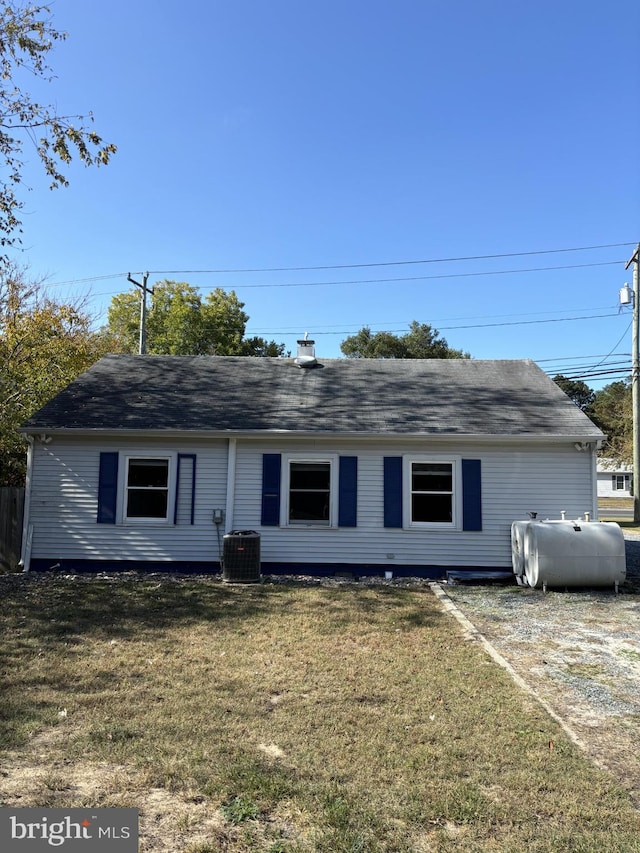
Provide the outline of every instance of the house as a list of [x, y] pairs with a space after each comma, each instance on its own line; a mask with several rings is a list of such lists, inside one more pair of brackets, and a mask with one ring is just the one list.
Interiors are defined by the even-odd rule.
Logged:
[[632, 466], [613, 459], [601, 457], [597, 459], [597, 494], [599, 498], [627, 498], [632, 496], [633, 470]]
[[358, 574], [442, 576], [447, 569], [510, 569], [510, 524], [535, 510], [539, 517], [577, 517], [587, 512], [596, 520], [596, 450], [604, 435], [532, 361], [316, 359], [306, 351], [299, 359], [106, 355], [20, 427], [28, 442], [28, 473], [23, 554], [25, 569], [100, 570], [139, 569], [211, 572], [219, 570], [221, 533], [240, 530], [259, 532], [263, 573], [331, 574], [346, 567]]

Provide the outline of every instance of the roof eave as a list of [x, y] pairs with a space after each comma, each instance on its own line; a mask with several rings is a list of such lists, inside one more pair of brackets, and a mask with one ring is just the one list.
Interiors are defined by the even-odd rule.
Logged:
[[41, 426], [37, 427], [21, 427], [18, 431], [25, 435], [38, 435], [85, 438], [90, 437], [147, 437], [156, 439], [165, 438], [236, 438], [257, 439], [261, 438], [324, 439], [358, 439], [397, 440], [462, 441], [475, 441], [487, 444], [499, 444], [519, 442], [544, 443], [551, 441], [594, 444], [603, 441], [606, 436], [599, 430], [589, 433], [487, 433], [433, 432], [326, 431], [273, 429], [255, 430], [214, 430], [99, 428], [57, 428]]

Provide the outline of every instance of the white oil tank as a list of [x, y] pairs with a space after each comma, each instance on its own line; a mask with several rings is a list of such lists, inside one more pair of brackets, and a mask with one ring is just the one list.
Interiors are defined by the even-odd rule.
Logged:
[[516, 579], [517, 584], [521, 586], [526, 585], [525, 576], [525, 559], [524, 555], [525, 539], [525, 534], [527, 527], [533, 522], [527, 521], [514, 521], [511, 526], [511, 547], [513, 571]]
[[624, 537], [618, 524], [610, 522], [568, 521], [542, 522], [527, 525], [525, 532], [524, 555], [526, 580], [532, 588], [552, 587], [592, 587], [617, 586], [626, 579], [626, 561]]
[[530, 512], [531, 519], [526, 521], [522, 520], [517, 520], [512, 523], [511, 528], [511, 542], [512, 564], [513, 570], [517, 584], [521, 586], [527, 586], [528, 582], [526, 578], [525, 565], [525, 536], [527, 528], [531, 525], [540, 523], [549, 524], [564, 523], [565, 519], [565, 512], [562, 511], [562, 520], [544, 519], [537, 519], [537, 513]]

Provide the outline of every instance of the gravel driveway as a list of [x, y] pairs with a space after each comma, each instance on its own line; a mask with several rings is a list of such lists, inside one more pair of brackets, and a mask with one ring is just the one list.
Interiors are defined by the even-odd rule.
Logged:
[[542, 591], [516, 586], [444, 586], [446, 593], [459, 609], [526, 682], [567, 724], [582, 742], [591, 758], [618, 776], [640, 806], [640, 537], [625, 535], [627, 562], [627, 579], [617, 596], [612, 590]]

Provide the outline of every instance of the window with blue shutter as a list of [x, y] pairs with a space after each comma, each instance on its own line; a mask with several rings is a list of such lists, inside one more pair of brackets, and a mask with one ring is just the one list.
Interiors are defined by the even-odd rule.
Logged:
[[[384, 457], [384, 527], [391, 528], [413, 527], [425, 529], [434, 528], [473, 531], [482, 531], [482, 499], [481, 460], [446, 458], [435, 456]], [[403, 519], [403, 510], [408, 514]]]
[[118, 452], [100, 452], [98, 496], [97, 523], [110, 524], [115, 524], [116, 520], [118, 473], [118, 462], [119, 456]]

